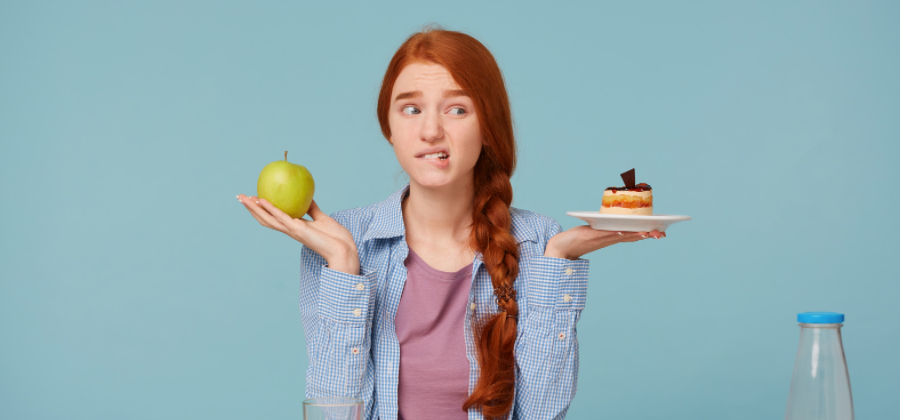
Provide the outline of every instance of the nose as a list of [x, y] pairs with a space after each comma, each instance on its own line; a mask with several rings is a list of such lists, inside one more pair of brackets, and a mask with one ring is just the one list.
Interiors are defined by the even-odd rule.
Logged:
[[442, 138], [444, 133], [442, 123], [441, 115], [437, 112], [431, 112], [426, 114], [424, 118], [421, 119], [422, 123], [420, 135], [422, 141], [433, 142]]

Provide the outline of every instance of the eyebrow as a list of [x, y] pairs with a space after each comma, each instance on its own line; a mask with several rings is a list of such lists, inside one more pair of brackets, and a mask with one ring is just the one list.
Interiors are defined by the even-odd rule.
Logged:
[[[470, 96], [465, 90], [459, 89], [454, 89], [452, 90], [444, 90], [442, 97], [445, 98], [463, 96], [469, 97]], [[403, 99], [417, 98], [422, 96], [422, 91], [412, 91], [398, 94], [394, 101], [397, 101]]]

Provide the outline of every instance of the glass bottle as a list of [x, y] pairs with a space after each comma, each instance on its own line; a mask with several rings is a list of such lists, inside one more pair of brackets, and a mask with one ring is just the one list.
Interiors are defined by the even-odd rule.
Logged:
[[786, 420], [854, 420], [851, 391], [847, 367], [841, 339], [841, 329], [844, 318], [844, 314], [829, 312], [808, 312], [798, 314], [798, 321], [801, 327], [799, 347], [796, 357], [786, 411]]

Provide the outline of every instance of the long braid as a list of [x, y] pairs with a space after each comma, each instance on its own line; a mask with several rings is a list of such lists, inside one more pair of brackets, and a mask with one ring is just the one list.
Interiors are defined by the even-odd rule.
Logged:
[[518, 307], [512, 283], [518, 275], [518, 247], [511, 233], [511, 219], [509, 208], [512, 201], [512, 188], [509, 176], [502, 170], [479, 172], [476, 164], [476, 173], [482, 173], [485, 179], [476, 180], [478, 187], [475, 198], [473, 230], [470, 239], [474, 248], [482, 250], [484, 262], [491, 279], [500, 311], [489, 319], [481, 329], [480, 336], [475, 336], [482, 373], [472, 393], [464, 404], [465, 410], [474, 405], [480, 407], [484, 416], [488, 418], [501, 418], [510, 411], [513, 401], [515, 381], [515, 369], [514, 348], [517, 332]]

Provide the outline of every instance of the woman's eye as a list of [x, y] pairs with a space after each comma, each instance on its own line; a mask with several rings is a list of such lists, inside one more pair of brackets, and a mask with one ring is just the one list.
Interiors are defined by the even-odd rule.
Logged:
[[452, 108], [450, 111], [451, 114], [459, 115], [463, 115], [466, 113], [465, 109], [456, 107], [458, 108]]
[[413, 106], [407, 106], [403, 108], [402, 108], [401, 112], [405, 114], [418, 114], [422, 112], [415, 107]]

